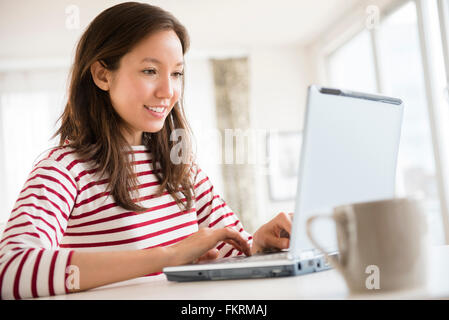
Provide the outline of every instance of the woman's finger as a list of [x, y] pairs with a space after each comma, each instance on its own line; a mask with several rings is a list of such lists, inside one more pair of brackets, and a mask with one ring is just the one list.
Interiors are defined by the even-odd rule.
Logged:
[[231, 241], [231, 243], [230, 244], [237, 248], [240, 252], [241, 251], [247, 255], [251, 255], [251, 250], [249, 245], [246, 239], [243, 238], [241, 234], [237, 231], [233, 229], [229, 228], [224, 228], [222, 232], [223, 232], [223, 237], [222, 241], [226, 242]]
[[247, 255], [249, 255], [250, 251], [250, 247], [246, 240], [242, 239], [242, 241], [237, 241], [233, 239], [226, 239], [223, 241], [233, 246], [240, 251], [246, 254]]
[[[292, 221], [289, 215], [282, 212], [275, 218], [276, 226], [281, 229], [280, 236], [283, 238], [287, 238], [290, 236], [291, 232], [292, 225]], [[286, 232], [282, 232], [283, 229]]]
[[271, 248], [275, 248], [280, 250], [289, 248], [290, 240], [289, 238], [282, 238], [274, 236], [269, 236], [271, 237], [267, 237], [266, 242], [267, 247]]
[[244, 253], [246, 254], [244, 255], [248, 255], [246, 251], [245, 247], [244, 247], [237, 242], [231, 239], [227, 239], [222, 241], [224, 241], [224, 242], [229, 244], [233, 246], [233, 247], [239, 251], [243, 252]]
[[214, 260], [218, 258], [219, 253], [217, 249], [215, 248], [209, 250], [194, 262], [197, 262], [195, 263], [202, 261]]

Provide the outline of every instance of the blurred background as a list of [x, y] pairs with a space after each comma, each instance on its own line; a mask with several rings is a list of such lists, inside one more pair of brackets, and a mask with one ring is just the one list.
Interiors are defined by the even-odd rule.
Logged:
[[[280, 211], [293, 212], [298, 161], [301, 148], [301, 137], [308, 84], [316, 84], [395, 96], [405, 101], [405, 111], [398, 165], [397, 196], [416, 195], [424, 198], [432, 242], [436, 244], [449, 244], [449, 116], [448, 112], [449, 38], [449, 0], [280, 0], [276, 1], [254, 0], [160, 0], [147, 2], [172, 12], [185, 25], [191, 35], [191, 49], [186, 56], [185, 109], [194, 133], [198, 163], [209, 176], [216, 189], [239, 217], [250, 233]], [[58, 142], [50, 139], [57, 127], [57, 121], [65, 104], [69, 71], [77, 41], [91, 20], [105, 9], [123, 1], [89, 0], [27, 0], [5, 1], [0, 2], [0, 223], [5, 222], [33, 165], [41, 153]]]

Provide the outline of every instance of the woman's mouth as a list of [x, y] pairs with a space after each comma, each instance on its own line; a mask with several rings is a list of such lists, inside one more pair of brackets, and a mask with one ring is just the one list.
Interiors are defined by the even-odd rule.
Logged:
[[163, 106], [148, 106], [144, 105], [145, 109], [149, 111], [150, 114], [157, 118], [163, 118], [165, 114], [167, 107]]

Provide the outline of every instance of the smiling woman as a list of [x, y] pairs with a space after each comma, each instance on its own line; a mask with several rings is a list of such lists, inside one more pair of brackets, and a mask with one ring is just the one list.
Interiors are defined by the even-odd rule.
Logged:
[[[50, 295], [83, 289], [161, 271], [165, 265], [191, 262], [203, 256], [211, 257], [249, 252], [247, 241], [251, 236], [244, 231], [238, 219], [218, 195], [214, 195], [213, 188], [206, 175], [193, 164], [193, 154], [187, 162], [177, 163], [170, 162], [170, 150], [176, 142], [169, 139], [173, 130], [190, 131], [182, 108], [183, 79], [183, 57], [189, 45], [187, 30], [170, 14], [157, 7], [138, 3], [123, 3], [106, 10], [93, 20], [79, 41], [71, 74], [68, 100], [61, 118], [61, 125], [54, 136], [59, 136], [60, 146], [53, 149], [33, 168], [15, 204], [0, 242], [0, 298], [21, 298], [33, 296]], [[195, 233], [202, 239], [206, 236], [197, 232], [199, 228], [213, 227], [219, 229], [231, 225], [232, 231], [211, 234], [191, 251], [192, 237], [187, 244], [180, 241]], [[66, 268], [73, 264], [80, 273], [80, 287], [66, 286]], [[181, 244], [180, 249], [163, 250], [166, 245]], [[232, 244], [218, 244], [219, 240], [232, 241]], [[221, 250], [207, 251], [217, 246]]]
[[[257, 231], [253, 237], [245, 231], [238, 217], [215, 191], [208, 177], [196, 164], [189, 140], [189, 128], [183, 110], [183, 59], [189, 43], [187, 31], [171, 14], [157, 7], [142, 3], [126, 2], [105, 10], [92, 21], [79, 41], [72, 70], [67, 104], [61, 118], [61, 125], [54, 136], [59, 136], [59, 146], [50, 150], [44, 158], [35, 165], [17, 199], [0, 241], [0, 298], [26, 298], [67, 293], [161, 272], [164, 267], [241, 254], [249, 255], [267, 248], [288, 248], [288, 238], [280, 238], [281, 230], [290, 230], [291, 224], [288, 214], [280, 214]], [[171, 139], [173, 132], [183, 131], [183, 162], [172, 161], [171, 152], [180, 143]]]

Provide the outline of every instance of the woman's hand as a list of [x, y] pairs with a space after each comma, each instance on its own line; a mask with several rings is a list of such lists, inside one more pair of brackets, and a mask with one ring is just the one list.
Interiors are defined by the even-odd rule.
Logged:
[[281, 212], [274, 218], [267, 223], [263, 225], [254, 233], [253, 238], [253, 244], [251, 250], [252, 254], [268, 251], [277, 251], [283, 249], [287, 249], [290, 243], [289, 242], [291, 230], [293, 213], [288, 214]]
[[214, 229], [208, 228], [203, 228], [198, 231], [187, 238], [170, 247], [166, 247], [172, 252], [172, 261], [171, 265], [179, 265], [191, 263], [194, 263], [205, 260], [212, 260], [218, 258], [218, 252], [215, 248], [219, 242], [223, 241], [234, 246], [237, 250], [241, 251], [248, 256], [251, 255], [251, 249], [248, 243], [239, 232], [231, 228]]

